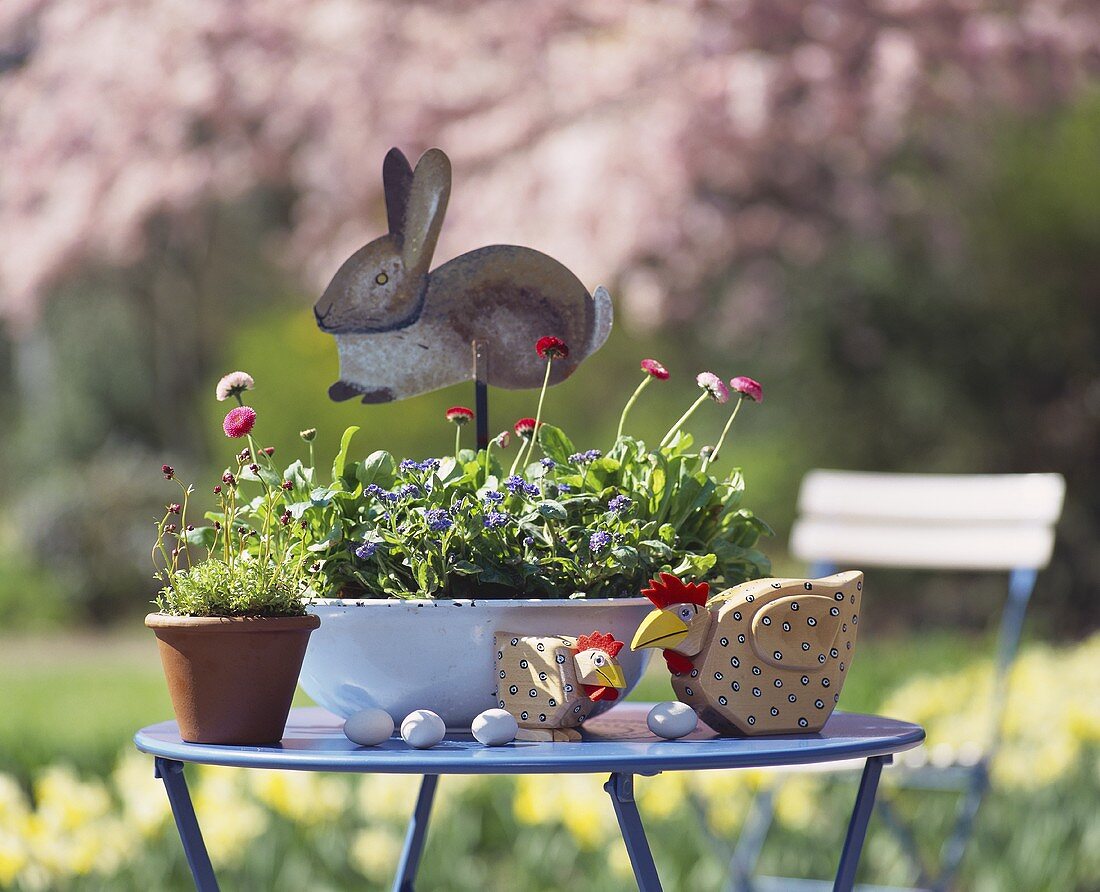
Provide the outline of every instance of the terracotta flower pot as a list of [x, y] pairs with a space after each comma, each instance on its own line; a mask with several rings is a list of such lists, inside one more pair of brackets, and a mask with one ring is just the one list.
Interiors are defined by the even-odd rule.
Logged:
[[321, 624], [317, 615], [287, 617], [184, 617], [153, 613], [144, 622], [155, 634], [181, 736], [187, 742], [238, 745], [253, 745], [277, 742], [282, 737], [310, 634]]

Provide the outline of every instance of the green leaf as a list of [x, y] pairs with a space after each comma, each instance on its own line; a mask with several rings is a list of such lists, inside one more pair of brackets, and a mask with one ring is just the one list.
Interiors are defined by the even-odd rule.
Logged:
[[313, 505], [318, 506], [325, 506], [330, 505], [334, 496], [339, 490], [330, 487], [317, 487], [312, 490], [310, 494], [310, 499]]
[[714, 567], [717, 561], [716, 555], [712, 554], [699, 555], [695, 554], [684, 554], [679, 564], [673, 568], [672, 573], [676, 575], [691, 574], [696, 577], [703, 578]]
[[568, 519], [568, 513], [564, 506], [559, 502], [552, 500], [543, 500], [534, 507], [540, 515], [551, 520], [563, 521]]
[[629, 568], [637, 567], [640, 562], [640, 556], [638, 550], [629, 546], [617, 546], [612, 551], [613, 557], [623, 566]]
[[564, 464], [568, 463], [569, 456], [576, 451], [573, 444], [561, 429], [549, 424], [542, 423], [537, 434], [538, 443], [544, 454], [559, 464]]
[[314, 503], [310, 501], [298, 501], [287, 506], [287, 510], [294, 519], [301, 519], [306, 510], [313, 506]]
[[325, 537], [321, 540], [308, 546], [307, 550], [311, 552], [317, 552], [326, 550], [331, 547], [340, 543], [343, 538], [343, 531], [341, 523], [335, 523], [329, 530]]
[[361, 463], [356, 472], [357, 478], [364, 488], [373, 484], [388, 489], [393, 483], [396, 466], [393, 456], [388, 452], [381, 449], [372, 453]]
[[664, 561], [671, 561], [675, 556], [675, 552], [669, 545], [664, 542], [656, 540], [645, 540], [639, 543], [639, 547], [643, 548], [653, 556]]
[[208, 549], [212, 547], [215, 541], [218, 532], [211, 526], [204, 526], [185, 531], [184, 538], [187, 544], [203, 547]]
[[451, 567], [452, 571], [461, 575], [477, 575], [481, 573], [482, 569], [477, 565], [469, 561], [463, 560], [455, 562]]
[[432, 594], [439, 585], [439, 578], [431, 564], [425, 561], [420, 561], [415, 568], [415, 576], [421, 593], [428, 595]]
[[343, 475], [351, 442], [354, 436], [361, 428], [353, 425], [348, 427], [344, 432], [341, 439], [340, 448], [334, 460], [332, 468], [332, 477], [333, 481], [339, 480]]

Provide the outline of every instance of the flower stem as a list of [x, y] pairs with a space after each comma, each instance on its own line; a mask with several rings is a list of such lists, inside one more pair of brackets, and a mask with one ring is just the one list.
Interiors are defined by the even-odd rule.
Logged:
[[664, 448], [668, 444], [704, 401], [710, 397], [705, 391], [672, 426], [659, 443], [658, 449]]
[[744, 397], [740, 396], [733, 411], [729, 417], [717, 443], [710, 455], [704, 461], [702, 465], [702, 471], [705, 473], [709, 464], [717, 459], [719, 452], [734, 421], [742, 404]]
[[651, 375], [646, 373], [643, 379], [625, 405], [620, 418], [616, 436], [616, 440], [622, 438], [625, 421], [628, 413], [643, 391], [653, 379]]
[[455, 443], [455, 458], [457, 464], [459, 457], [461, 434], [461, 425], [456, 424]]
[[553, 359], [548, 354], [546, 370], [536, 412], [534, 428], [527, 446], [527, 460], [529, 461], [533, 453], [534, 444], [538, 434], [545, 395], [548, 387], [552, 364]]

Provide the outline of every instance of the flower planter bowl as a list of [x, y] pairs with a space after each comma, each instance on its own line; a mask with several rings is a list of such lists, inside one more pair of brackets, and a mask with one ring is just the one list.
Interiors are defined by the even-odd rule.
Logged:
[[282, 738], [308, 639], [320, 621], [315, 615], [283, 617], [193, 617], [149, 614], [144, 622], [155, 634], [181, 737], [186, 742], [231, 745], [254, 745], [275, 743]]
[[[379, 600], [319, 599], [308, 610], [322, 619], [322, 626], [310, 640], [301, 674], [301, 686], [319, 704], [343, 718], [369, 706], [386, 710], [398, 723], [414, 709], [430, 709], [441, 716], [449, 729], [468, 730], [474, 718], [486, 709], [497, 707], [494, 638], [497, 630], [535, 635], [563, 634], [577, 636], [599, 630], [627, 643], [653, 605], [645, 598], [587, 600]], [[639, 681], [652, 651], [631, 652], [626, 646], [618, 656], [627, 684], [618, 701], [596, 703], [593, 716], [621, 701]]]

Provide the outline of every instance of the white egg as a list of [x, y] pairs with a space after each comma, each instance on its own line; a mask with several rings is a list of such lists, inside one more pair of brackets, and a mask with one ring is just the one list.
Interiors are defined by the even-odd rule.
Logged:
[[439, 743], [444, 738], [446, 731], [445, 723], [436, 713], [425, 709], [412, 711], [401, 723], [401, 735], [407, 744], [418, 749], [424, 749], [432, 747]]
[[494, 708], [483, 712], [474, 718], [471, 728], [474, 738], [486, 746], [500, 746], [512, 742], [518, 732], [518, 725], [514, 717], [504, 709]]
[[392, 718], [386, 711], [376, 708], [367, 708], [353, 714], [347, 719], [344, 725], [344, 732], [348, 739], [361, 746], [371, 746], [376, 745], [390, 738], [394, 730], [394, 722]]
[[675, 739], [683, 737], [694, 731], [697, 725], [698, 718], [692, 707], [684, 703], [676, 701], [667, 701], [655, 705], [650, 711], [647, 717], [647, 724], [651, 732], [666, 739]]

